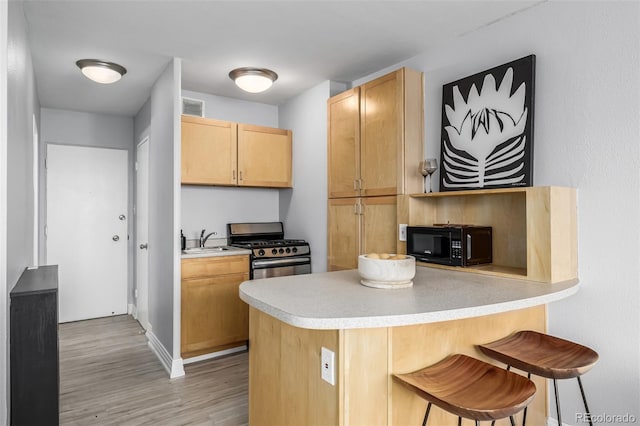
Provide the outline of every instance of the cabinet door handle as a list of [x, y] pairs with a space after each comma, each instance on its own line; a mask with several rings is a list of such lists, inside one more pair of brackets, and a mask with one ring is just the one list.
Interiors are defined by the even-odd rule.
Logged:
[[239, 173], [239, 180], [242, 181], [243, 179], [243, 173], [241, 170]]
[[235, 182], [236, 178], [236, 170], [233, 170], [232, 173], [232, 178]]
[[353, 184], [354, 191], [357, 191], [358, 189], [358, 179], [354, 179]]

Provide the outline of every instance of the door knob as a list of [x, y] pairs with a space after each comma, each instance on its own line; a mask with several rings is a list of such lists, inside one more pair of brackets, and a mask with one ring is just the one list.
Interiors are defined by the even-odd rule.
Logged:
[[119, 241], [119, 236], [117, 235], [115, 235], [112, 237], [113, 241]]
[[148, 244], [144, 243], [145, 244], [140, 244], [139, 248], [142, 249], [146, 249], [148, 248]]
[[122, 215], [119, 215], [119, 220], [123, 221], [127, 218], [126, 217], [124, 214], [120, 214]]

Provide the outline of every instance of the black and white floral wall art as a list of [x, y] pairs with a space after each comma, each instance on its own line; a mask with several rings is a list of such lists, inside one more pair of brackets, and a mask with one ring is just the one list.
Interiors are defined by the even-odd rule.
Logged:
[[441, 150], [440, 191], [448, 191], [529, 186], [533, 186], [533, 139], [535, 55], [531, 55], [447, 84], [443, 86]]

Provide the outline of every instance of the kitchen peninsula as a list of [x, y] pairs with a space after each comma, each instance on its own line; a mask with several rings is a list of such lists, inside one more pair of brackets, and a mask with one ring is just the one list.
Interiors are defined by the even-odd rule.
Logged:
[[[421, 423], [425, 407], [424, 401], [392, 380], [392, 374], [409, 372], [434, 363], [452, 353], [462, 353], [486, 360], [475, 348], [476, 344], [490, 342], [521, 329], [546, 331], [546, 304], [570, 296], [578, 290], [578, 279], [546, 283], [418, 266], [412, 288], [385, 290], [366, 287], [360, 284], [357, 270], [351, 270], [250, 281], [240, 285], [240, 296], [250, 307], [249, 417], [251, 425], [416, 425]], [[527, 420], [530, 425], [546, 425], [546, 387], [543, 380], [536, 377], [537, 395], [530, 408]], [[335, 386], [321, 379], [321, 350], [324, 346], [335, 354]], [[457, 418], [433, 408], [430, 423], [439, 425], [456, 424]]]

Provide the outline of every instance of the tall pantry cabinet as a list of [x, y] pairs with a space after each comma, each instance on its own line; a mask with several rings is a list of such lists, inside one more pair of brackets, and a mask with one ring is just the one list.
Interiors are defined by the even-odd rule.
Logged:
[[422, 73], [406, 68], [402, 68], [365, 84], [328, 99], [328, 270], [356, 269], [358, 254], [373, 252], [395, 253], [397, 244], [397, 195], [422, 192], [422, 177], [417, 168], [423, 152], [423, 119], [424, 90]]

